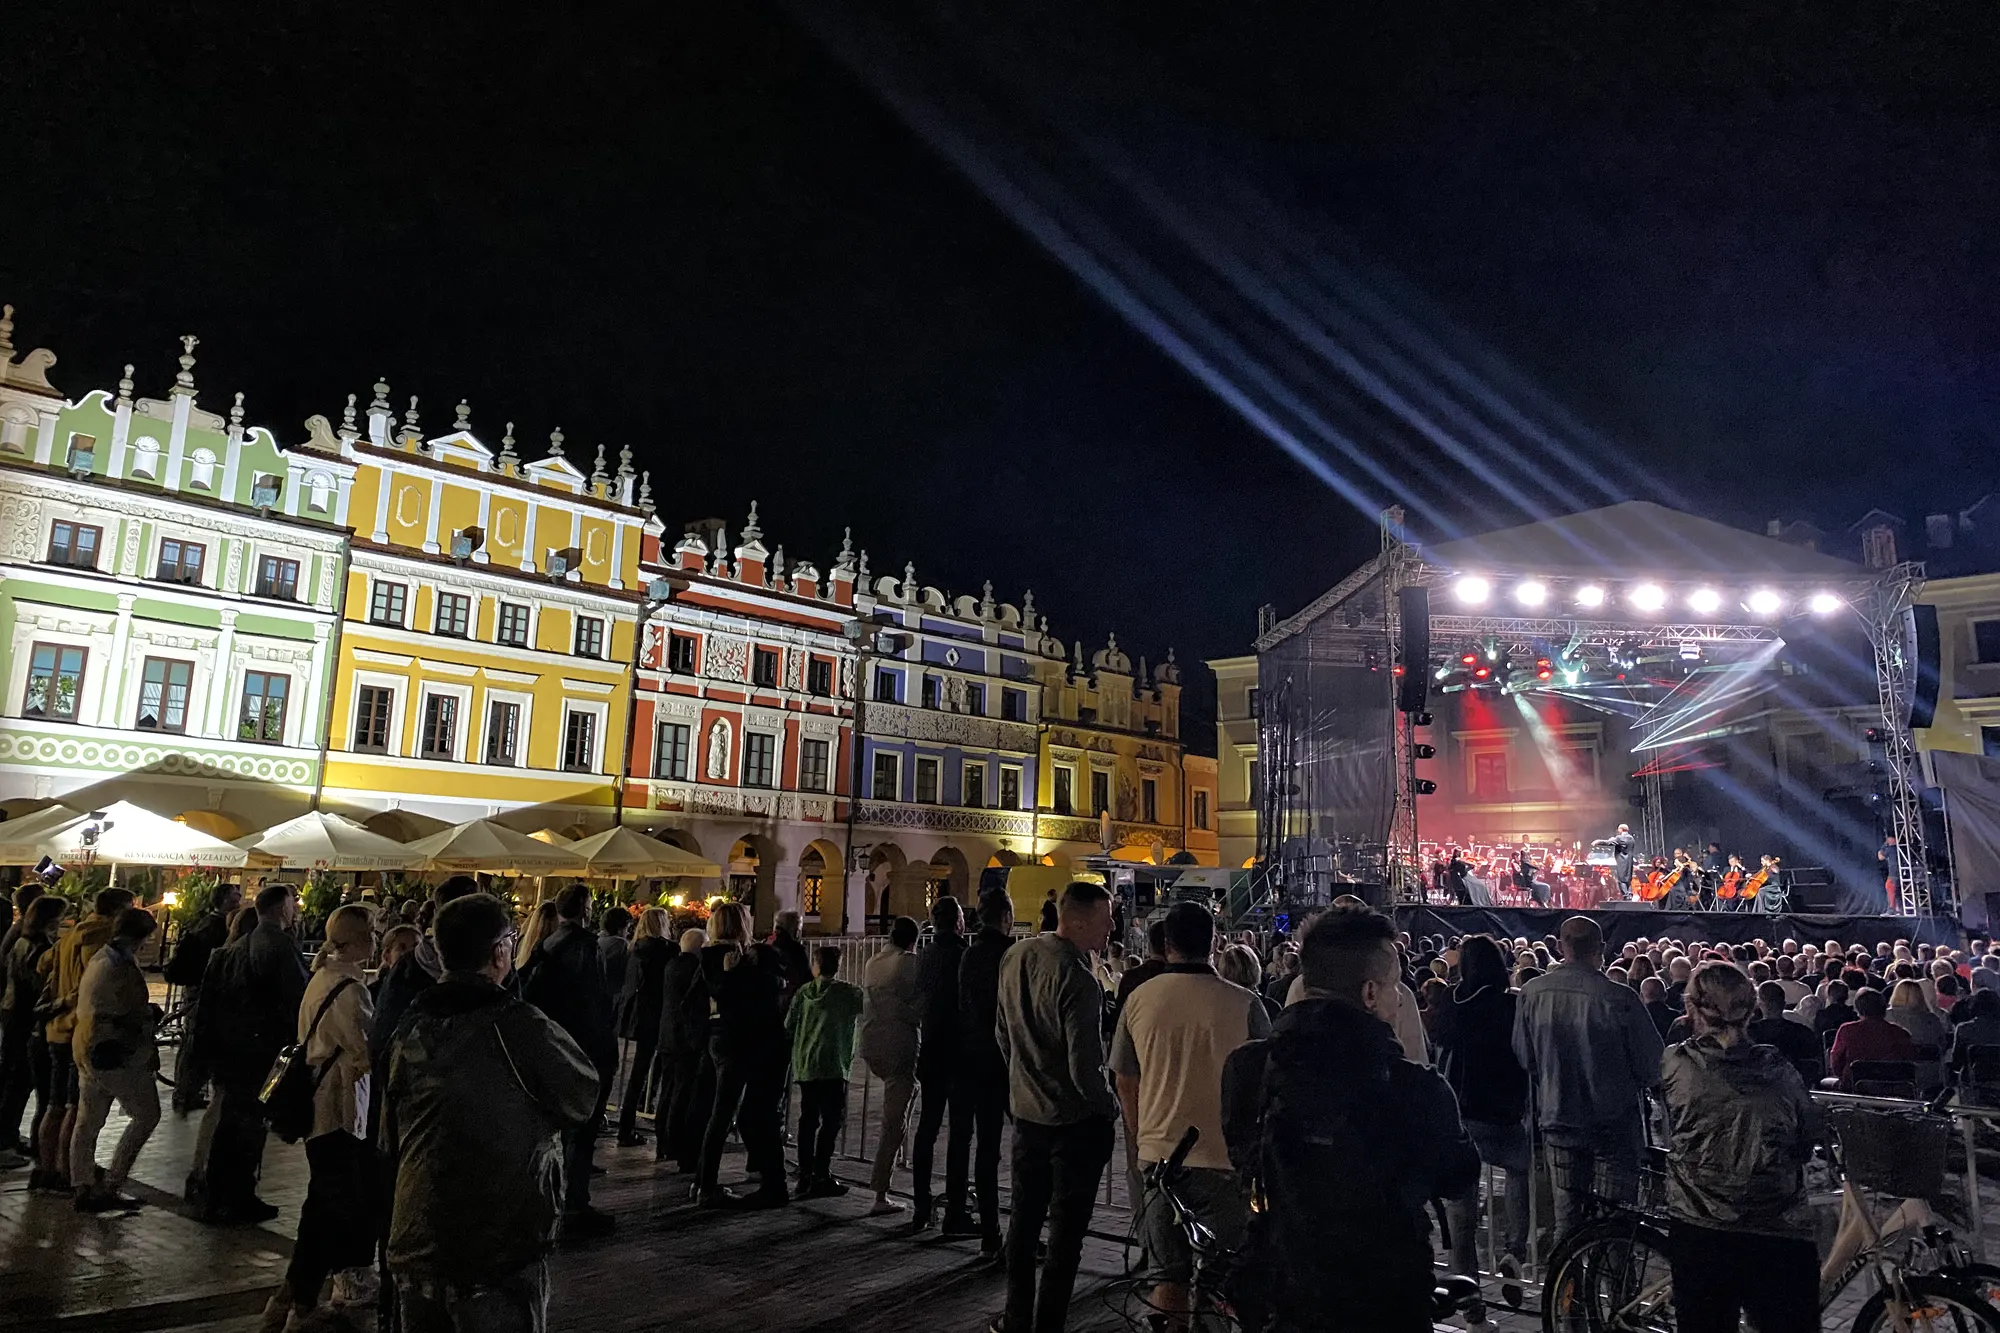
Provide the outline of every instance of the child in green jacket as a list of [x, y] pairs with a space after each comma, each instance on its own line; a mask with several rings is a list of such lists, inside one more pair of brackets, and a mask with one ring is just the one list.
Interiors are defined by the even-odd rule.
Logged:
[[853, 1061], [856, 1029], [865, 997], [861, 987], [836, 979], [841, 958], [838, 948], [823, 946], [814, 951], [814, 979], [799, 990], [786, 1015], [786, 1027], [792, 1038], [792, 1068], [801, 1093], [798, 1137], [801, 1181], [800, 1198], [844, 1196], [848, 1187], [832, 1179], [831, 1164], [835, 1142], [845, 1121], [848, 1081]]

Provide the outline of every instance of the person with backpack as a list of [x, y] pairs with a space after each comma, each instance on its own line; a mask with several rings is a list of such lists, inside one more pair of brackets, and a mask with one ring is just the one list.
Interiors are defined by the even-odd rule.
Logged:
[[[226, 944], [231, 920], [243, 902], [242, 885], [227, 881], [217, 885], [212, 894], [210, 908], [195, 925], [184, 931], [163, 971], [165, 981], [179, 989], [183, 1034], [191, 1034], [197, 1022], [202, 981], [211, 955]], [[208, 1072], [198, 1064], [194, 1042], [184, 1037], [177, 1051], [171, 1105], [176, 1114], [186, 1115], [206, 1107]]]
[[597, 1064], [561, 1026], [502, 987], [513, 966], [514, 929], [508, 908], [491, 894], [476, 893], [454, 898], [437, 911], [433, 924], [435, 948], [444, 973], [414, 999], [392, 1042], [380, 1133], [394, 1181], [385, 1259], [394, 1282], [400, 1327], [410, 1333], [483, 1329], [542, 1330], [547, 1327], [548, 1257], [556, 1238], [566, 1200], [564, 1136], [590, 1123], [598, 1112], [601, 1080]]
[[[160, 1117], [157, 1083], [156, 1010], [150, 1001], [146, 981], [134, 953], [156, 931], [155, 919], [143, 909], [127, 906], [116, 917], [112, 936], [90, 961], [79, 989], [73, 1045], [79, 1080], [77, 1116], [69, 1157], [77, 1211], [98, 1212], [137, 1206], [118, 1192]], [[114, 1101], [128, 1118], [108, 1169], [99, 1173], [94, 1160], [97, 1140]]]
[[619, 1061], [612, 997], [607, 984], [600, 941], [586, 922], [591, 900], [588, 883], [576, 882], [563, 889], [556, 900], [559, 920], [556, 930], [539, 943], [534, 969], [525, 980], [522, 996], [567, 1032], [598, 1066], [601, 1084], [597, 1111], [588, 1123], [566, 1133], [568, 1199], [563, 1223], [565, 1237], [579, 1238], [609, 1235], [616, 1227], [613, 1217], [591, 1205], [592, 1153]]
[[1260, 1305], [1289, 1333], [1430, 1333], [1433, 1278], [1428, 1202], [1461, 1195], [1478, 1181], [1479, 1157], [1464, 1130], [1451, 1089], [1436, 1072], [1407, 1058], [1391, 1027], [1399, 1002], [1400, 965], [1392, 921], [1367, 907], [1334, 907], [1316, 916], [1304, 929], [1299, 955], [1305, 993], [1277, 1019], [1271, 1038], [1242, 1045], [1229, 1056], [1223, 1071], [1222, 1118], [1231, 1163], [1249, 1183], [1256, 1204], [1243, 1261], [1250, 1284], [1241, 1300]]
[[363, 1304], [369, 1299], [377, 1228], [374, 1201], [376, 1163], [366, 1128], [372, 1089], [369, 1038], [374, 1016], [364, 970], [374, 951], [373, 925], [369, 908], [354, 903], [337, 909], [327, 919], [324, 942], [298, 1012], [296, 1036], [317, 1085], [312, 1096], [310, 1128], [303, 1134], [309, 1177], [292, 1255], [283, 1283], [267, 1304], [260, 1333], [274, 1333], [306, 1321], [319, 1306], [321, 1289], [330, 1274], [335, 1275], [334, 1307]]

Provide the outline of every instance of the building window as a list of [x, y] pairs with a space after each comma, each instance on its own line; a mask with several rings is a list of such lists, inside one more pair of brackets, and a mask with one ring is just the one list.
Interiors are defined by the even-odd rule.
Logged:
[[696, 637], [672, 632], [669, 636], [667, 669], [672, 672], [692, 675], [696, 669]]
[[1246, 713], [1248, 717], [1255, 718], [1260, 717], [1260, 708], [1259, 689], [1255, 687], [1248, 687], [1245, 694]]
[[1144, 778], [1141, 782], [1141, 821], [1149, 824], [1158, 822], [1158, 784], [1156, 779]]
[[1253, 806], [1260, 804], [1262, 793], [1260, 783], [1260, 770], [1259, 761], [1255, 759], [1250, 759], [1247, 765], [1247, 792], [1249, 800]]
[[1095, 817], [1110, 809], [1110, 772], [1103, 770], [1093, 770], [1090, 775], [1091, 783], [1091, 815]]
[[299, 572], [299, 561], [266, 555], [260, 561], [256, 592], [258, 596], [287, 601], [297, 600], [297, 587]]
[[769, 688], [777, 687], [779, 676], [779, 654], [773, 650], [753, 647], [751, 680], [753, 685]]
[[136, 729], [178, 732], [185, 732], [187, 707], [192, 677], [192, 662], [148, 657], [143, 662], [140, 701]]
[[1506, 753], [1502, 752], [1476, 753], [1471, 757], [1472, 769], [1472, 795], [1475, 800], [1503, 800], [1509, 793]]
[[205, 559], [205, 546], [166, 537], [161, 543], [156, 575], [159, 580], [192, 585], [200, 583]]
[[1003, 720], [1017, 722], [1026, 721], [1026, 696], [1024, 691], [1013, 689], [1003, 689], [1001, 693], [1001, 716]]
[[1059, 766], [1053, 770], [1053, 795], [1052, 808], [1054, 813], [1061, 816], [1072, 815], [1074, 807], [1073, 794], [1074, 768]]
[[799, 787], [803, 791], [825, 792], [828, 788], [830, 746], [828, 740], [807, 738], [801, 741]]
[[470, 619], [471, 599], [467, 594], [441, 593], [437, 594], [437, 602], [434, 620], [434, 632], [440, 635], [462, 638], [468, 637]]
[[897, 672], [878, 668], [875, 674], [873, 699], [878, 702], [891, 703], [897, 702]]
[[356, 691], [353, 748], [356, 752], [387, 753], [388, 749], [394, 694], [391, 688], [375, 686], [362, 686]]
[[823, 874], [806, 874], [801, 876], [800, 885], [800, 909], [803, 915], [815, 917], [821, 915], [821, 904], [824, 878]]
[[21, 716], [75, 722], [88, 651], [79, 647], [38, 643], [32, 646], [31, 665]]
[[776, 736], [768, 733], [746, 732], [742, 779], [742, 786], [768, 788], [774, 786]]
[[1209, 826], [1209, 792], [1204, 789], [1198, 789], [1193, 794], [1193, 823], [1196, 828], [1206, 830]]
[[496, 700], [490, 702], [485, 744], [485, 763], [498, 766], [516, 766], [519, 761], [521, 707], [516, 703]]
[[214, 489], [216, 457], [212, 450], [198, 447], [190, 456], [189, 483], [192, 488], [210, 491]]
[[405, 624], [407, 593], [406, 584], [378, 579], [372, 587], [369, 608], [369, 621], [374, 624], [401, 627]]
[[574, 656], [601, 659], [604, 655], [605, 622], [601, 617], [577, 616], [575, 620]]
[[813, 695], [825, 697], [831, 696], [833, 692], [833, 663], [825, 659], [813, 658], [807, 662], [807, 690]]
[[596, 715], [590, 712], [569, 711], [565, 718], [562, 758], [563, 770], [571, 772], [593, 772], [595, 768]]
[[873, 799], [880, 801], [895, 801], [900, 799], [900, 756], [893, 753], [876, 753], [873, 758], [872, 782], [871, 789]]
[[251, 502], [254, 507], [266, 509], [277, 507], [281, 498], [284, 478], [274, 474], [257, 473], [253, 475], [252, 484]]
[[691, 728], [685, 723], [661, 722], [656, 728], [656, 740], [654, 762], [654, 777], [682, 781], [689, 780], [689, 759]]
[[962, 805], [974, 808], [984, 808], [986, 804], [985, 784], [986, 772], [983, 764], [967, 763], [962, 770]]
[[88, 472], [94, 470], [96, 440], [92, 435], [74, 434], [70, 437], [67, 467], [74, 472]]
[[1022, 769], [1002, 766], [1000, 773], [1000, 809], [1017, 809], [1021, 808]]
[[915, 789], [914, 798], [917, 802], [935, 804], [939, 799], [939, 760], [933, 757], [920, 756], [915, 759]]
[[249, 670], [245, 675], [239, 722], [239, 739], [247, 741], [282, 743], [289, 692], [289, 676]]
[[1986, 758], [2000, 758], [2000, 726], [1989, 726], [1981, 726], [1981, 734], [1983, 753]]
[[983, 684], [968, 681], [965, 686], [965, 711], [970, 714], [983, 716], [985, 712], [985, 688]]
[[52, 525], [48, 559], [52, 564], [70, 567], [95, 569], [102, 538], [102, 528], [58, 520]]
[[531, 611], [529, 605], [501, 602], [499, 607], [495, 642], [505, 645], [527, 647], [529, 643]]
[[426, 695], [419, 736], [419, 756], [428, 759], [450, 760], [455, 757], [455, 749], [458, 700], [456, 696], [439, 694]]
[[921, 684], [921, 703], [924, 708], [935, 709], [941, 707], [941, 681], [937, 676], [924, 675]]
[[2000, 619], [1973, 622], [1973, 631], [1976, 661], [1983, 664], [2000, 663]]

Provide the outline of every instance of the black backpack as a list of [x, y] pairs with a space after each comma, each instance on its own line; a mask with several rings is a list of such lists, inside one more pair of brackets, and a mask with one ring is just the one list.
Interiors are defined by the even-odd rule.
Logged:
[[286, 1143], [294, 1143], [310, 1134], [314, 1119], [316, 1094], [328, 1066], [312, 1066], [306, 1056], [313, 1035], [333, 1003], [345, 989], [358, 983], [350, 976], [338, 982], [323, 1000], [315, 1013], [304, 1040], [284, 1046], [259, 1090], [259, 1100], [265, 1118], [272, 1130]]

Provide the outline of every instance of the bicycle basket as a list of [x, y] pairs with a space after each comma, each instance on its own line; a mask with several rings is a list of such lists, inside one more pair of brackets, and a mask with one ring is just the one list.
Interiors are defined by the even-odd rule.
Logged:
[[1639, 1163], [1620, 1159], [1615, 1156], [1552, 1143], [1544, 1145], [1554, 1188], [1573, 1194], [1588, 1196], [1601, 1209], [1626, 1208], [1653, 1213], [1665, 1208], [1667, 1191], [1664, 1153], [1648, 1150]]
[[1857, 1107], [1834, 1109], [1831, 1120], [1841, 1148], [1841, 1165], [1847, 1176], [1860, 1187], [1896, 1197], [1929, 1199], [1941, 1193], [1953, 1127], [1949, 1117], [1913, 1111], [1896, 1111]]

